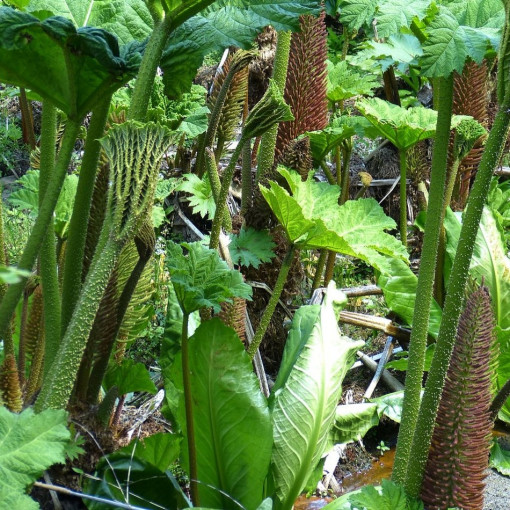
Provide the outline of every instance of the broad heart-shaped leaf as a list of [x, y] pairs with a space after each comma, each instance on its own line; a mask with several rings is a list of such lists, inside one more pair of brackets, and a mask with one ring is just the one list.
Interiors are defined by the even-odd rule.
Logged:
[[434, 136], [437, 119], [437, 111], [421, 107], [413, 107], [406, 109], [377, 98], [359, 100], [356, 105], [360, 112], [379, 130], [380, 134], [391, 142], [400, 150], [407, 150], [420, 141]]
[[[86, 479], [84, 492], [88, 494], [112, 501], [126, 503], [127, 495], [129, 495], [129, 503], [139, 508], [154, 510], [165, 508], [190, 508], [191, 504], [183, 492], [171, 471], [162, 472], [148, 462], [125, 453], [116, 452], [101, 459], [96, 468], [95, 477]], [[104, 510], [106, 505], [102, 502], [88, 500], [87, 505], [88, 510]]]
[[313, 0], [306, 0], [298, 2], [294, 0], [256, 0], [248, 2], [230, 2], [226, 0], [215, 1], [211, 6], [188, 20], [174, 31], [161, 61], [164, 77], [166, 92], [173, 98], [188, 90], [194, 77], [206, 54], [217, 51], [221, 51], [230, 46], [237, 46], [248, 50], [256, 36], [265, 26], [271, 25], [278, 31], [299, 29], [299, 14], [315, 14], [319, 12], [320, 2]]
[[143, 460], [154, 466], [162, 472], [166, 471], [177, 459], [179, 455], [182, 441], [182, 436], [170, 433], [157, 433], [140, 440], [136, 437], [130, 444], [116, 451]]
[[39, 508], [37, 504], [24, 494], [27, 487], [39, 477], [45, 469], [56, 463], [65, 463], [65, 447], [71, 435], [66, 427], [67, 421], [67, 413], [62, 410], [46, 410], [36, 415], [30, 407], [19, 414], [11, 413], [4, 407], [0, 407], [0, 501], [2, 506], [8, 501], [15, 505], [9, 508], [28, 509]]
[[306, 343], [299, 354], [284, 386], [275, 392], [272, 414], [274, 441], [272, 460], [272, 472], [276, 494], [281, 504], [281, 508], [291, 508], [324, 451], [329, 430], [333, 422], [336, 408], [341, 395], [343, 378], [352, 364], [355, 352], [363, 345], [363, 341], [354, 341], [340, 334], [333, 304], [336, 289], [331, 284], [319, 316]]
[[347, 202], [341, 206], [338, 205], [339, 187], [314, 181], [311, 173], [306, 181], [302, 182], [298, 173], [279, 166], [279, 171], [286, 179], [292, 192], [292, 196], [284, 189], [274, 182], [270, 182], [270, 190], [261, 186], [261, 192], [285, 230], [290, 241], [303, 249], [324, 248], [360, 258], [371, 265], [373, 256], [379, 252], [407, 260], [407, 252], [398, 240], [383, 230], [395, 228], [395, 222], [386, 215], [374, 199], [365, 199]]
[[121, 365], [115, 364], [109, 367], [104, 379], [104, 384], [107, 389], [117, 385], [119, 395], [124, 395], [133, 392], [147, 392], [153, 394], [157, 394], [157, 389], [147, 369], [143, 363], [136, 363], [130, 359], [124, 359]]
[[424, 54], [421, 60], [422, 71], [425, 76], [434, 77], [446, 77], [454, 71], [461, 73], [467, 58], [469, 57], [480, 64], [490, 46], [496, 50], [499, 44], [500, 30], [504, 23], [504, 14], [503, 3], [497, 0], [473, 0], [469, 2], [454, 2], [452, 6], [439, 5], [439, 14], [435, 17], [427, 28], [428, 37], [423, 45]]
[[274, 248], [276, 245], [272, 240], [267, 230], [259, 231], [251, 227], [245, 228], [243, 225], [238, 235], [230, 235], [231, 241], [229, 245], [229, 250], [233, 263], [242, 265], [246, 267], [251, 266], [258, 268], [260, 264], [268, 262], [275, 257]]
[[91, 26], [102, 28], [114, 34], [125, 45], [135, 39], [142, 40], [150, 35], [153, 23], [152, 18], [145, 2], [138, 0], [110, 0], [106, 1], [82, 0], [31, 0], [25, 10], [41, 19], [53, 15], [68, 18], [78, 27]]
[[29, 14], [2, 6], [0, 13], [0, 81], [31, 89], [66, 113], [68, 117], [77, 120], [90, 111], [97, 102], [112, 93], [135, 75], [141, 60], [141, 45], [134, 43], [120, 50], [115, 36], [101, 29], [87, 27], [76, 29], [71, 21], [61, 17], [53, 17], [41, 21]]
[[200, 500], [202, 505], [212, 508], [238, 509], [240, 504], [248, 510], [255, 510], [262, 501], [264, 482], [270, 462], [272, 439], [270, 418], [267, 403], [260, 391], [258, 382], [253, 372], [251, 363], [242, 343], [233, 330], [227, 327], [218, 319], [213, 319], [201, 325], [190, 339], [190, 369], [196, 442]]
[[[233, 297], [251, 298], [251, 287], [244, 283], [243, 277], [238, 271], [230, 269], [224, 261], [220, 259], [217, 252], [209, 249], [198, 243], [183, 243], [181, 246], [169, 241], [167, 245], [167, 266], [170, 272], [172, 282], [179, 303], [184, 313], [189, 314], [203, 307], [213, 307], [217, 312], [222, 302], [229, 301]], [[182, 253], [182, 246], [188, 251], [187, 257]]]

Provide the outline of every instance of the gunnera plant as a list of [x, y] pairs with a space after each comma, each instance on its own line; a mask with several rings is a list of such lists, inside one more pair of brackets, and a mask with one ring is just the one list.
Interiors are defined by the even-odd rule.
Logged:
[[441, 510], [456, 507], [465, 510], [482, 510], [486, 474], [487, 470], [493, 422], [490, 416], [494, 368], [492, 361], [495, 357], [496, 344], [493, 332], [495, 326], [488, 288], [483, 285], [469, 295], [464, 311], [461, 316], [457, 332], [457, 337], [438, 411], [421, 493], [421, 497], [430, 510]]

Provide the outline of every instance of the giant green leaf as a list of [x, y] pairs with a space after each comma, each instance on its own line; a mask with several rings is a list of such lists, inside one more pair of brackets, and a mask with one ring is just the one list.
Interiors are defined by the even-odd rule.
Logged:
[[290, 508], [304, 486], [324, 451], [330, 428], [333, 422], [337, 405], [340, 398], [343, 378], [353, 362], [355, 353], [362, 345], [363, 341], [354, 341], [340, 334], [333, 304], [336, 292], [332, 284], [329, 289], [317, 321], [306, 343], [299, 354], [284, 386], [275, 393], [272, 415], [274, 440], [272, 459], [272, 471], [276, 494], [280, 501], [282, 508]]
[[377, 27], [378, 37], [383, 38], [399, 33], [403, 27], [409, 28], [414, 18], [422, 19], [425, 15], [428, 7], [430, 4], [430, 0], [388, 0], [381, 2], [376, 13]]
[[365, 24], [369, 23], [375, 13], [379, 0], [342, 0], [338, 3], [341, 22], [347, 25], [353, 30], [357, 30]]
[[66, 113], [70, 118], [79, 119], [92, 108], [98, 101], [112, 93], [135, 75], [141, 60], [140, 45], [133, 43], [127, 47], [119, 48], [116, 38], [105, 30], [87, 27], [76, 29], [70, 20], [60, 17], [53, 17], [40, 21], [32, 15], [5, 7], [0, 7], [0, 81], [31, 89]]
[[180, 451], [182, 436], [171, 433], [164, 433], [160, 432], [142, 439], [136, 438], [128, 445], [116, 451], [125, 454], [131, 457], [143, 460], [147, 462], [158, 469], [163, 472], [167, 470], [178, 458]]
[[277, 30], [297, 30], [299, 26], [299, 14], [318, 14], [320, 2], [313, 0], [306, 0], [298, 2], [294, 0], [256, 0], [248, 2], [230, 2], [226, 0], [215, 1], [211, 6], [188, 20], [174, 31], [162, 59], [161, 65], [163, 69], [166, 89], [170, 96], [178, 96], [183, 92], [188, 90], [195, 75], [205, 56], [211, 52], [221, 51], [230, 46], [235, 46], [248, 49], [256, 36], [265, 26], [271, 25]]
[[[378, 270], [381, 272], [377, 277], [377, 284], [383, 291], [386, 303], [388, 307], [409, 325], [412, 326], [417, 285], [417, 277], [406, 263], [399, 259], [394, 257], [386, 257], [379, 260]], [[434, 299], [432, 303], [429, 321], [429, 334], [434, 337], [437, 337], [441, 320], [442, 310]]]
[[253, 372], [251, 363], [242, 343], [233, 330], [227, 327], [217, 318], [201, 325], [190, 339], [190, 361], [191, 383], [196, 441], [200, 500], [203, 505], [211, 508], [238, 509], [239, 503], [249, 510], [256, 509], [263, 499], [263, 487], [270, 461], [272, 439], [270, 418], [266, 400], [260, 392], [258, 380]]
[[270, 189], [260, 187], [263, 195], [285, 230], [290, 241], [303, 248], [325, 248], [359, 258], [371, 264], [372, 255], [379, 252], [407, 260], [406, 250], [398, 240], [383, 230], [396, 228], [394, 221], [386, 215], [374, 199], [365, 199], [347, 202], [341, 206], [338, 205], [339, 187], [314, 181], [311, 174], [304, 183], [298, 173], [280, 166], [279, 171], [288, 182], [292, 195], [274, 182], [270, 182]]
[[70, 19], [76, 27], [91, 26], [105, 29], [116, 35], [120, 42], [126, 44], [134, 39], [142, 40], [149, 36], [151, 32], [153, 21], [145, 2], [138, 0], [110, 0], [106, 1], [82, 0], [31, 0], [26, 8], [27, 11], [41, 19], [50, 16], [60, 16]]
[[344, 141], [349, 139], [355, 135], [373, 138], [380, 136], [373, 127], [371, 123], [361, 116], [353, 116], [341, 115], [332, 120], [326, 128], [320, 131], [307, 132], [306, 135], [310, 141], [310, 148], [315, 166], [319, 166], [328, 154]]
[[[182, 247], [170, 241], [167, 245], [167, 266], [170, 272], [172, 282], [180, 306], [184, 313], [189, 314], [203, 307], [213, 307], [218, 311], [222, 302], [229, 301], [233, 297], [251, 298], [251, 287], [244, 283], [243, 277], [238, 271], [230, 269], [225, 262], [220, 259], [217, 252], [209, 249], [198, 243], [183, 243]], [[183, 248], [189, 251], [187, 257], [183, 253]]]
[[499, 43], [500, 30], [504, 22], [504, 11], [502, 2], [498, 0], [473, 0], [469, 2], [455, 2], [451, 5], [441, 5], [439, 12], [427, 28], [428, 36], [423, 45], [424, 54], [421, 60], [422, 71], [424, 75], [431, 77], [446, 77], [454, 71], [461, 73], [468, 57], [480, 64], [490, 47], [496, 49]]
[[66, 427], [67, 421], [67, 413], [62, 410], [46, 410], [36, 415], [30, 407], [19, 414], [11, 413], [4, 407], [0, 407], [0, 502], [3, 507], [8, 501], [12, 508], [32, 510], [40, 507], [24, 493], [27, 487], [38, 479], [44, 470], [56, 463], [65, 463], [65, 447], [71, 435]]
[[434, 136], [436, 127], [437, 115], [437, 111], [421, 107], [414, 107], [406, 109], [377, 98], [364, 99], [357, 102], [357, 107], [364, 116], [379, 130], [380, 134], [394, 144], [398, 149], [407, 150], [420, 141]]
[[430, 4], [430, 0], [340, 0], [339, 4], [340, 16], [340, 21], [346, 24], [352, 29], [357, 30], [363, 26], [371, 25], [375, 18], [378, 37], [384, 38], [399, 33], [403, 27], [409, 27], [415, 17], [421, 19], [425, 16], [427, 9]]
[[390, 66], [395, 66], [400, 72], [406, 72], [411, 64], [417, 65], [417, 58], [423, 54], [423, 50], [418, 38], [411, 34], [397, 34], [389, 36], [384, 42], [371, 40], [365, 42], [364, 49], [358, 52], [350, 58], [350, 62], [361, 68], [366, 72], [374, 72], [374, 64], [378, 64], [383, 72], [387, 70]]

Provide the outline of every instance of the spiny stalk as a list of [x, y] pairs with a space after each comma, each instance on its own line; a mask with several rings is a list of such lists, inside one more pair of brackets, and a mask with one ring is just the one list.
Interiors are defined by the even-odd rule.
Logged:
[[110, 186], [106, 216], [100, 240], [79, 300], [52, 367], [51, 373], [45, 381], [35, 407], [38, 411], [48, 408], [64, 408], [67, 404], [93, 322], [110, 275], [122, 249], [144, 222], [153, 198], [156, 181], [162, 155], [170, 143], [170, 137], [168, 131], [153, 123], [143, 124], [132, 121], [112, 128], [102, 142], [103, 147], [111, 163]]

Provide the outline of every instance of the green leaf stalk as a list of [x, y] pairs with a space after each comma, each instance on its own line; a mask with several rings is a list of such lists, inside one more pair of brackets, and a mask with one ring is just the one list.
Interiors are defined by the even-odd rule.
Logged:
[[192, 502], [196, 506], [200, 506], [198, 488], [197, 454], [196, 450], [194, 426], [190, 375], [189, 352], [188, 322], [189, 318], [189, 314], [183, 312], [181, 341], [182, 355], [182, 364], [183, 384], [185, 405], [186, 417], [186, 423], [188, 443], [188, 449], [190, 476], [190, 490]]
[[249, 114], [245, 122], [241, 136], [227, 167], [224, 172], [222, 178], [222, 184], [216, 207], [210, 238], [210, 249], [217, 249], [219, 244], [219, 236], [226, 209], [226, 202], [230, 185], [237, 161], [239, 158], [245, 144], [255, 137], [262, 135], [270, 130], [280, 122], [286, 121], [294, 119], [289, 106], [285, 102], [282, 94], [276, 82], [271, 80], [268, 88], [265, 94]]
[[328, 256], [328, 250], [322, 249], [320, 252], [319, 258], [316, 264], [315, 268], [315, 272], [314, 279], [312, 285], [312, 292], [320, 287], [320, 282], [321, 284], [322, 277]]
[[271, 319], [284, 287], [293, 259], [296, 246], [292, 243], [282, 262], [282, 264], [270, 299], [262, 316], [257, 330], [247, 351], [251, 359], [253, 359], [260, 345], [269, 325]]
[[212, 147], [215, 139], [221, 114], [230, 86], [235, 75], [249, 64], [255, 56], [255, 52], [251, 51], [238, 50], [233, 56], [227, 73], [220, 89], [209, 120], [209, 124], [206, 132], [202, 137], [197, 153], [196, 173], [199, 177], [203, 176], [206, 170], [205, 153], [207, 147]]
[[[219, 177], [218, 170], [215, 157], [214, 152], [211, 148], [207, 147], [206, 146], [205, 153], [206, 151], [205, 158], [207, 173], [209, 180], [210, 180], [211, 188], [216, 205], [218, 204], [221, 191], [221, 182]], [[226, 230], [231, 231], [232, 229], [232, 223], [230, 215], [226, 207], [223, 219], [223, 226]]]
[[430, 192], [423, 247], [417, 287], [409, 354], [409, 365], [406, 377], [406, 388], [403, 404], [402, 419], [398, 439], [392, 479], [396, 482], [402, 484], [406, 481], [406, 474], [410, 463], [414, 461], [414, 453], [411, 457], [411, 445], [418, 418], [421, 391], [430, 312], [431, 308], [436, 261], [440, 230], [442, 225], [442, 212], [447, 161], [448, 147], [453, 99], [453, 74], [446, 78], [442, 78], [440, 86], [440, 108], [438, 114], [435, 144], [432, 163]]
[[[291, 32], [283, 32], [278, 32], [278, 37], [274, 61], [273, 74], [273, 79], [277, 85], [282, 95], [284, 93], [288, 67], [291, 42]], [[266, 176], [273, 166], [278, 128], [277, 123], [263, 135], [260, 144], [257, 169], [255, 182], [258, 183], [262, 176]]]
[[419, 493], [439, 401], [445, 382], [445, 378], [454, 344], [457, 327], [462, 308], [465, 287], [476, 237], [485, 201], [487, 197], [493, 172], [499, 162], [510, 125], [510, 88], [507, 80], [507, 88], [487, 141], [485, 148], [470, 195], [464, 217], [458, 246], [449, 281], [435, 353], [427, 381], [413, 439], [405, 484], [406, 489], [411, 495]]
[[63, 275], [61, 320], [61, 335], [63, 336], [70, 321], [77, 302], [82, 284], [82, 270], [88, 223], [84, 219], [89, 217], [90, 213], [94, 185], [101, 148], [99, 139], [103, 136], [109, 109], [111, 97], [108, 97], [93, 110], [85, 144], [85, 148], [75, 200], [72, 216], [70, 221]]
[[252, 187], [252, 177], [251, 154], [251, 145], [250, 141], [246, 141], [243, 147], [242, 156], [242, 185], [241, 208], [241, 212], [244, 216], [248, 212], [251, 207], [253, 190]]
[[407, 187], [406, 183], [407, 173], [407, 151], [399, 149], [400, 171], [400, 228], [401, 240], [404, 246], [407, 246]]
[[[41, 278], [43, 297], [45, 305], [43, 309], [44, 315], [44, 330], [45, 348], [44, 373], [46, 374], [56, 354], [60, 340], [60, 307], [61, 303], [57, 269], [57, 262], [55, 236], [53, 225], [53, 218], [51, 218], [39, 255], [39, 271]], [[42, 204], [55, 163], [56, 130], [57, 126], [57, 112], [56, 107], [47, 101], [43, 101], [43, 107], [41, 133], [41, 152], [39, 186], [39, 208]]]
[[136, 122], [127, 122], [110, 130], [108, 136], [102, 140], [103, 147], [110, 161], [111, 167], [110, 179], [111, 183], [108, 200], [107, 214], [95, 254], [81, 294], [70, 323], [63, 338], [49, 376], [44, 382], [40, 395], [36, 402], [36, 411], [51, 408], [63, 408], [67, 405], [78, 370], [83, 352], [105, 289], [112, 271], [124, 246], [139, 229], [152, 202], [159, 165], [163, 152], [170, 142], [168, 131], [154, 124], [143, 125]]
[[165, 45], [172, 28], [171, 17], [166, 17], [160, 21], [156, 21], [154, 27], [153, 31], [146, 46], [135, 85], [127, 118], [130, 120], [144, 121], [145, 120], [157, 70]]
[[[55, 166], [52, 177], [49, 183], [35, 223], [18, 265], [18, 269], [32, 270], [47, 231], [50, 224], [71, 157], [75, 141], [82, 122], [69, 119], [65, 129], [61, 147]], [[4, 335], [17, 304], [22, 294], [26, 279], [9, 287], [0, 305], [0, 336]]]

